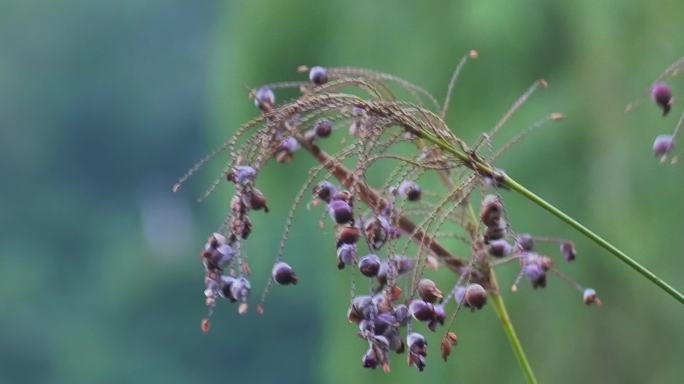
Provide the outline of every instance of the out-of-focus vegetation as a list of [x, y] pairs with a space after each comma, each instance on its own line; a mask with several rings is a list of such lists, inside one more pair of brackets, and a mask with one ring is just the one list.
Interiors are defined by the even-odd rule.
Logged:
[[[2, 1], [0, 10], [0, 166], [0, 383], [169, 383], [206, 382], [295, 383], [522, 382], [522, 375], [491, 309], [458, 319], [459, 344], [448, 364], [440, 362], [434, 341], [427, 371], [420, 375], [395, 357], [391, 376], [362, 369], [359, 362], [365, 346], [345, 318], [349, 289], [349, 276], [336, 270], [330, 236], [317, 231], [318, 211], [300, 213], [286, 255], [302, 279], [299, 286], [275, 289], [262, 316], [238, 316], [233, 306], [219, 306], [209, 337], [199, 332], [199, 319], [204, 316], [202, 270], [197, 255], [208, 233], [220, 225], [229, 203], [227, 184], [202, 206], [193, 201], [221, 170], [220, 162], [211, 165], [176, 196], [169, 191], [176, 178], [199, 157], [224, 141], [239, 124], [257, 114], [243, 87], [299, 76], [293, 70], [300, 64], [363, 66], [398, 74], [441, 96], [459, 56], [474, 47], [481, 57], [464, 70], [448, 121], [456, 132], [471, 141], [491, 125], [533, 80], [544, 76], [551, 88], [538, 94], [505, 129], [511, 135], [551, 111], [564, 111], [569, 119], [524, 141], [498, 164], [509, 173], [615, 243], [680, 289], [684, 287], [683, 166], [660, 166], [649, 151], [654, 136], [673, 127], [680, 103], [666, 120], [649, 104], [625, 116], [623, 106], [641, 93], [665, 66], [684, 53], [684, 3], [629, 1], [416, 2], [362, 1], [104, 1]], [[576, 292], [554, 279], [546, 290], [505, 294], [511, 314], [540, 382], [681, 383], [684, 308], [651, 284], [520, 196], [504, 195], [515, 230], [576, 239], [579, 259], [564, 269], [598, 290], [605, 304], [602, 308], [585, 308]], [[257, 295], [268, 273], [289, 204], [312, 161], [300, 155], [295, 162], [261, 180], [260, 188], [268, 195], [272, 213], [258, 218], [249, 248]], [[508, 286], [516, 274], [513, 267], [500, 275], [501, 284]], [[436, 279], [447, 285], [454, 277], [437, 273]], [[673, 85], [681, 96], [684, 85], [680, 80]]]

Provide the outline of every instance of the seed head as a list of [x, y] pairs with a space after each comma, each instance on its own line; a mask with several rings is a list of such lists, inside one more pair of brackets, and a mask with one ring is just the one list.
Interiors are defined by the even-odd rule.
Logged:
[[310, 81], [317, 85], [321, 85], [327, 82], [328, 80], [328, 74], [326, 69], [322, 67], [318, 66], [315, 66], [310, 69], [309, 73], [309, 77]]
[[663, 83], [657, 83], [652, 86], [651, 93], [652, 99], [663, 111], [663, 116], [667, 115], [671, 108], [672, 104], [672, 93], [671, 89], [667, 84]]
[[332, 125], [331, 121], [326, 119], [322, 119], [317, 122], [314, 127], [314, 131], [316, 136], [320, 138], [326, 138], [330, 136], [332, 132]]
[[575, 260], [576, 256], [576, 250], [573, 242], [569, 241], [564, 241], [560, 243], [560, 251], [563, 256], [565, 260], [569, 262]]
[[674, 146], [674, 141], [671, 135], [664, 134], [657, 136], [653, 144], [653, 150], [656, 157], [662, 158], [668, 154], [673, 150]]
[[470, 307], [474, 309], [480, 309], [486, 304], [487, 300], [487, 292], [480, 284], [474, 283], [467, 286], [465, 293], [465, 301], [468, 305]]
[[360, 259], [359, 264], [359, 269], [361, 273], [365, 276], [370, 277], [376, 277], [379, 271], [381, 264], [381, 260], [376, 254], [370, 254]]
[[273, 107], [275, 104], [275, 96], [273, 92], [270, 88], [266, 87], [262, 87], [257, 90], [255, 96], [254, 103], [255, 101], [255, 106], [263, 110], [266, 110]]
[[425, 301], [431, 303], [441, 302], [443, 298], [442, 292], [438, 289], [436, 285], [431, 279], [423, 278], [418, 282], [417, 287], [417, 292], [420, 297]]
[[298, 279], [294, 271], [291, 266], [284, 262], [277, 262], [272, 269], [272, 277], [275, 282], [281, 285], [287, 285], [291, 284], [296, 285], [298, 281]]

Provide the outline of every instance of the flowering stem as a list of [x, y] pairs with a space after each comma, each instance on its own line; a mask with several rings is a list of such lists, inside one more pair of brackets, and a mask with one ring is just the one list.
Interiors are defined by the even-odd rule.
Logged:
[[490, 177], [506, 187], [518, 193], [560, 219], [590, 239], [626, 264], [651, 281], [678, 301], [684, 305], [684, 295], [656, 275], [603, 238], [525, 187], [509, 176], [486, 163], [474, 154], [470, 154], [464, 149], [460, 149], [443, 139], [421, 131], [422, 137], [455, 156], [462, 161], [468, 167], [479, 174]]
[[516, 333], [505, 306], [503, 298], [500, 294], [498, 285], [494, 271], [492, 270], [490, 274], [490, 281], [492, 290], [489, 295], [495, 311], [499, 318], [515, 355], [525, 376], [527, 383], [536, 384], [537, 382], [536, 378], [530, 364], [527, 359], [525, 353]]
[[684, 304], [684, 295], [646, 268], [613, 245], [583, 225], [514, 180], [508, 176], [505, 176], [505, 185], [541, 207], [566, 223], [587, 237], [631, 267], [642, 275], [647, 278], [670, 295], [683, 304]]

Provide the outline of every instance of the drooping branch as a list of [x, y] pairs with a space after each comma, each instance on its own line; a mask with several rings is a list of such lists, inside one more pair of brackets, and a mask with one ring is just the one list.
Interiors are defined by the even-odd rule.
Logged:
[[[388, 202], [384, 199], [374, 190], [365, 183], [356, 179], [352, 172], [321, 149], [316, 145], [300, 136], [296, 136], [302, 148], [312, 154], [315, 159], [319, 162], [345, 187], [350, 188], [355, 185], [359, 193], [358, 198], [370, 207], [376, 210], [382, 210], [389, 206]], [[410, 236], [412, 240], [427, 248], [447, 266], [451, 270], [460, 275], [465, 271], [465, 264], [463, 260], [453, 255], [431, 236], [418, 229], [416, 225], [409, 218], [402, 214], [395, 212], [395, 224]]]

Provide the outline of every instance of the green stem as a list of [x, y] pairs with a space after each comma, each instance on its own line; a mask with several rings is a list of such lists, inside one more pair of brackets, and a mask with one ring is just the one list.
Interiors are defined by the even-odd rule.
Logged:
[[533, 371], [514, 328], [505, 306], [503, 298], [500, 294], [496, 277], [492, 269], [490, 276], [490, 281], [492, 286], [492, 290], [489, 295], [495, 311], [497, 314], [501, 322], [510, 344], [522, 370], [526, 379], [527, 383], [536, 384], [537, 381]]
[[557, 217], [578, 231], [586, 236], [641, 274], [650, 280], [677, 300], [684, 304], [684, 295], [646, 268], [604, 239], [548, 202], [526, 188], [512, 178], [505, 176], [505, 185], [523, 196]]
[[429, 133], [421, 132], [421, 136], [444, 150], [454, 155], [477, 173], [491, 177], [539, 206], [560, 219], [584, 235], [628, 265], [640, 274], [648, 279], [681, 303], [684, 304], [684, 295], [649, 270], [604, 239], [528, 189], [507, 175], [494, 168], [482, 160], [475, 156], [470, 156], [465, 148], [465, 144], [461, 142], [462, 149], [457, 148], [443, 139], [436, 137]]

